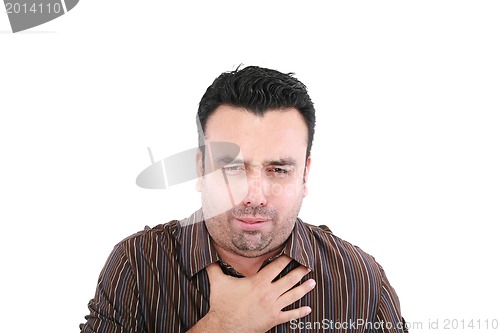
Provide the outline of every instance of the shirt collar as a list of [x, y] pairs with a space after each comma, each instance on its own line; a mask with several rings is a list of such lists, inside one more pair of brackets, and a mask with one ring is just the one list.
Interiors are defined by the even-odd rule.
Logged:
[[[206, 228], [201, 209], [191, 215], [189, 218], [179, 221], [179, 231], [177, 236], [180, 248], [179, 258], [185, 271], [189, 278], [191, 278], [200, 271], [216, 261], [222, 261], [216, 250], [211, 243], [211, 238]], [[283, 254], [287, 255], [302, 265], [314, 271], [314, 253], [311, 241], [310, 236], [304, 223], [301, 219], [297, 218], [295, 226], [282, 251], [277, 255], [268, 259], [264, 262], [263, 266]]]

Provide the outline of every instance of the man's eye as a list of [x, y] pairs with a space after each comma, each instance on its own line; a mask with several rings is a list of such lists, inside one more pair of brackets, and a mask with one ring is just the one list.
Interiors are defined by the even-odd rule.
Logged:
[[270, 173], [273, 175], [282, 177], [287, 176], [290, 172], [290, 170], [284, 168], [278, 167], [271, 167], [273, 168], [269, 168], [268, 171]]
[[240, 173], [245, 172], [245, 167], [242, 165], [227, 165], [222, 168], [225, 173], [231, 175], [242, 174]]

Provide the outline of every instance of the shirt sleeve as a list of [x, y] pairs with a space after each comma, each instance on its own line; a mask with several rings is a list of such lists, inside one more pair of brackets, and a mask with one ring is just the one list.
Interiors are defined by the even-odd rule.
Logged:
[[140, 328], [142, 320], [139, 311], [139, 300], [135, 278], [131, 266], [124, 253], [122, 245], [118, 244], [113, 250], [100, 274], [96, 291], [95, 296], [87, 305], [91, 313], [84, 318], [88, 321], [80, 326], [81, 333], [132, 333], [143, 332]]
[[377, 264], [380, 270], [382, 279], [381, 286], [381, 294], [379, 304], [377, 311], [377, 318], [378, 324], [377, 331], [386, 333], [408, 333], [405, 321], [401, 314], [400, 304], [399, 299], [394, 289], [390, 284], [385, 273], [385, 272], [381, 266]]

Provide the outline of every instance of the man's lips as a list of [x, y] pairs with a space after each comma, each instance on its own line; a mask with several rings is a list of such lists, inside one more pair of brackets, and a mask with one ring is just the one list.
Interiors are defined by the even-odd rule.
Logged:
[[236, 217], [234, 218], [242, 222], [250, 224], [263, 222], [267, 222], [271, 220], [270, 219], [264, 218], [252, 218], [240, 217]]
[[235, 219], [240, 225], [243, 229], [251, 230], [255, 230], [259, 229], [263, 227], [269, 222], [271, 221], [271, 219], [261, 218], [239, 217], [235, 217]]

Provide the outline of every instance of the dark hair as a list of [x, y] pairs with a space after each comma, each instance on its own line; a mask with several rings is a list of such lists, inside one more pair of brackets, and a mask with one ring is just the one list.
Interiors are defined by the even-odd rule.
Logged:
[[309, 157], [314, 135], [315, 121], [315, 110], [305, 85], [293, 77], [293, 73], [285, 74], [275, 70], [254, 66], [250, 66], [242, 69], [238, 68], [233, 71], [222, 73], [207, 89], [200, 102], [197, 115], [198, 119], [198, 135], [200, 148], [204, 145], [204, 133], [208, 119], [218, 106], [225, 105], [244, 108], [257, 115], [263, 116], [266, 111], [287, 108], [296, 108], [304, 118], [308, 131], [308, 144], [305, 158]]

